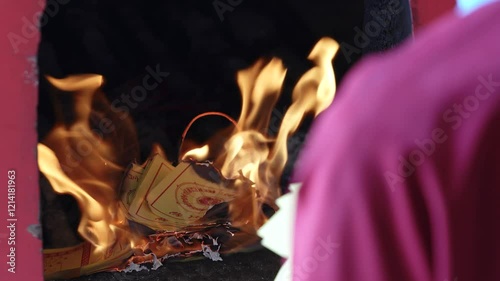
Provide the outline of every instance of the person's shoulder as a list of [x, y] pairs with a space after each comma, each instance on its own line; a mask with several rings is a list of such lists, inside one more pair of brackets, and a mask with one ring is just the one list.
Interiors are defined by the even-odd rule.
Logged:
[[[352, 69], [347, 75], [339, 89], [339, 103], [367, 104], [373, 110], [379, 105], [387, 108], [388, 104], [426, 99], [430, 102], [440, 98], [443, 103], [447, 92], [473, 91], [477, 81], [477, 77], [493, 74], [500, 74], [500, 19], [500, 2], [485, 7], [466, 17], [460, 17], [452, 12], [420, 32], [403, 44], [387, 52], [367, 57]], [[399, 99], [404, 96], [404, 100]]]
[[[344, 139], [349, 138], [350, 145], [356, 143], [357, 147], [367, 146], [368, 151], [375, 140], [381, 144], [392, 143], [394, 139], [400, 140], [400, 144], [404, 145], [440, 126], [444, 116], [455, 103], [459, 103], [475, 92], [481, 81], [498, 81], [500, 77], [500, 56], [496, 55], [500, 49], [499, 33], [500, 29], [500, 2], [463, 18], [450, 14], [415, 36], [412, 40], [386, 53], [367, 57], [350, 71], [339, 88], [338, 96], [332, 105], [318, 120], [319, 131], [324, 131], [333, 126], [336, 132], [342, 134]], [[360, 131], [364, 137], [360, 138]]]

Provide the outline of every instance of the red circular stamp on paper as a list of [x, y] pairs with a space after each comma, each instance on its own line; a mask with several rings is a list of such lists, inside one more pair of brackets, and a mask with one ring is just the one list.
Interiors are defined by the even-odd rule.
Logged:
[[176, 194], [176, 198], [182, 208], [189, 212], [193, 213], [205, 212], [213, 206], [221, 203], [226, 202], [234, 198], [234, 194], [230, 191], [224, 190], [223, 187], [215, 186], [207, 186], [201, 185], [195, 182], [190, 182], [188, 183], [182, 183], [177, 186]]

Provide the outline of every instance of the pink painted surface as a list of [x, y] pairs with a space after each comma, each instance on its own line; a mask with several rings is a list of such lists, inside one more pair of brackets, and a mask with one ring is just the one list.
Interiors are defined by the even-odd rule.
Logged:
[[[42, 247], [41, 241], [28, 232], [29, 225], [38, 225], [39, 204], [38, 171], [36, 161], [36, 106], [37, 102], [36, 73], [34, 69], [34, 58], [39, 40], [39, 32], [26, 22], [32, 22], [36, 13], [42, 9], [36, 1], [18, 0], [3, 3], [0, 13], [2, 20], [0, 27], [0, 56], [1, 60], [0, 69], [2, 99], [0, 103], [0, 168], [0, 280], [11, 281], [30, 281], [43, 280], [41, 251]], [[10, 234], [7, 225], [14, 222], [7, 222], [8, 214], [8, 170], [15, 170], [15, 206], [15, 245], [8, 245]], [[7, 264], [11, 248], [15, 246], [15, 273], [8, 272], [11, 265]]]
[[304, 182], [299, 195], [294, 246], [294, 281], [328, 281], [500, 281], [500, 145], [500, 2], [484, 7], [464, 19], [451, 15], [417, 34], [414, 41], [388, 53], [367, 59], [350, 72], [339, 90], [338, 99], [316, 121], [296, 167], [295, 181]]

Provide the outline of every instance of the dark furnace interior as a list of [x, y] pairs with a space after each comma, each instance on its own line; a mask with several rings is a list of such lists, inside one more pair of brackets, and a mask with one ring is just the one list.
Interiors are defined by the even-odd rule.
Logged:
[[[274, 1], [252, 0], [211, 0], [185, 1], [73, 0], [59, 6], [56, 14], [50, 0], [45, 10], [49, 15], [54, 14], [41, 29], [42, 37], [38, 54], [40, 82], [39, 86], [38, 131], [41, 141], [55, 123], [53, 89], [44, 77], [48, 75], [60, 78], [73, 74], [90, 73], [102, 74], [105, 78], [104, 91], [110, 101], [119, 100], [135, 86], [141, 84], [148, 67], [169, 73], [157, 87], [149, 91], [146, 98], [129, 109], [138, 133], [142, 162], [148, 157], [153, 143], [159, 143], [165, 150], [169, 159], [177, 159], [178, 148], [183, 130], [193, 117], [204, 112], [213, 111], [224, 112], [237, 120], [241, 107], [241, 99], [235, 77], [237, 71], [250, 66], [259, 58], [276, 56], [282, 59], [288, 70], [282, 95], [276, 107], [279, 113], [284, 111], [291, 100], [291, 91], [300, 76], [312, 66], [306, 57], [314, 45], [322, 36], [330, 36], [342, 44], [334, 62], [337, 84], [341, 86], [344, 75], [362, 57], [370, 53], [390, 49], [410, 36], [412, 28], [410, 6], [405, 0], [353, 0], [349, 1], [331, 0], [280, 0]], [[207, 260], [167, 263], [156, 271], [127, 273], [102, 273], [80, 277], [73, 280], [233, 280], [273, 280], [280, 266], [281, 258], [265, 249], [254, 249], [250, 252], [225, 256], [221, 263]], [[82, 241], [77, 232], [79, 217], [78, 205], [71, 196], [55, 194], [48, 182], [41, 175], [41, 212], [44, 248], [59, 248], [77, 244]], [[187, 138], [204, 140], [219, 129], [227, 126], [227, 120], [214, 117], [195, 123]], [[289, 161], [281, 180], [283, 189], [287, 186], [295, 160], [310, 124], [310, 120], [303, 124], [289, 149]], [[367, 23], [380, 22], [381, 30], [364, 31]], [[370, 35], [364, 40], [359, 36], [360, 31]], [[392, 13], [391, 7], [400, 7]], [[365, 85], [369, 94], [370, 85]]]

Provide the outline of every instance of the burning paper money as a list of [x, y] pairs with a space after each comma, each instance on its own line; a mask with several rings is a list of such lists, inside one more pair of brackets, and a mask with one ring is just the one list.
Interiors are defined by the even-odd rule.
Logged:
[[[257, 231], [269, 218], [263, 210], [269, 206], [276, 209], [275, 200], [281, 195], [280, 178], [288, 158], [287, 139], [296, 132], [306, 114], [317, 115], [331, 104], [336, 87], [332, 61], [340, 45], [330, 38], [322, 38], [315, 46], [308, 57], [315, 65], [299, 79], [292, 93], [292, 103], [283, 115], [279, 129], [269, 132], [270, 121], [285, 79], [286, 71], [281, 59], [259, 60], [252, 66], [238, 72], [237, 79], [242, 95], [242, 110], [237, 122], [231, 119], [234, 129], [223, 143], [214, 140], [182, 151], [177, 166], [160, 154], [151, 157], [144, 164], [136, 163], [139, 156], [137, 136], [130, 116], [117, 116], [101, 89], [103, 78], [99, 75], [77, 75], [62, 79], [48, 78], [51, 83], [71, 98], [70, 115], [60, 114], [60, 119], [38, 147], [40, 169], [57, 193], [72, 195], [80, 205], [81, 217], [78, 232], [85, 242], [74, 247], [44, 250], [45, 278], [65, 278], [108, 270], [130, 271], [144, 269], [143, 263], [152, 263], [155, 270], [166, 260], [205, 257], [216, 261], [221, 260], [220, 253], [231, 253], [258, 243]], [[93, 124], [92, 114], [102, 117], [99, 124]], [[117, 131], [105, 134], [112, 127]], [[196, 117], [190, 124], [199, 117], [209, 115], [205, 113]], [[61, 113], [66, 108], [58, 108]], [[216, 115], [227, 116], [223, 112]]]
[[143, 166], [132, 164], [127, 172], [122, 185], [123, 187], [121, 200], [127, 211], [129, 219], [159, 231], [174, 231], [195, 224], [210, 223], [200, 221], [205, 215], [209, 209], [218, 204], [231, 201], [236, 195], [236, 191], [226, 187], [229, 181], [224, 179], [211, 163], [182, 162], [175, 167], [160, 155], [156, 155]]
[[[107, 270], [129, 270], [141, 264], [147, 262], [155, 262], [158, 266], [164, 259], [189, 258], [198, 255], [217, 261], [222, 260], [219, 253], [221, 246], [218, 240], [226, 240], [239, 230], [232, 228], [228, 221], [222, 221], [206, 216], [208, 211], [216, 205], [229, 201], [235, 197], [235, 192], [228, 187], [232, 181], [224, 179], [211, 163], [182, 162], [175, 167], [160, 155], [155, 155], [143, 165], [131, 164], [122, 181], [121, 204], [129, 220], [141, 224], [157, 231], [132, 240], [129, 236], [138, 235], [123, 229], [115, 228], [118, 240], [107, 247], [99, 248], [87, 241], [77, 246], [59, 249], [44, 249], [44, 271], [46, 279], [70, 278]], [[40, 168], [48, 175], [53, 185], [57, 187], [61, 181], [66, 185], [77, 186], [73, 181], [65, 176], [58, 164], [58, 160], [48, 147], [39, 144], [39, 154], [57, 168], [48, 171], [46, 166]], [[134, 246], [142, 248], [140, 253], [134, 255]]]
[[126, 261], [133, 253], [128, 241], [120, 241], [108, 248], [103, 252], [98, 254], [90, 243], [85, 242], [76, 246], [59, 249], [48, 249], [43, 251], [44, 263], [44, 278], [49, 280], [56, 279], [71, 278], [91, 274], [96, 272], [115, 269]]

